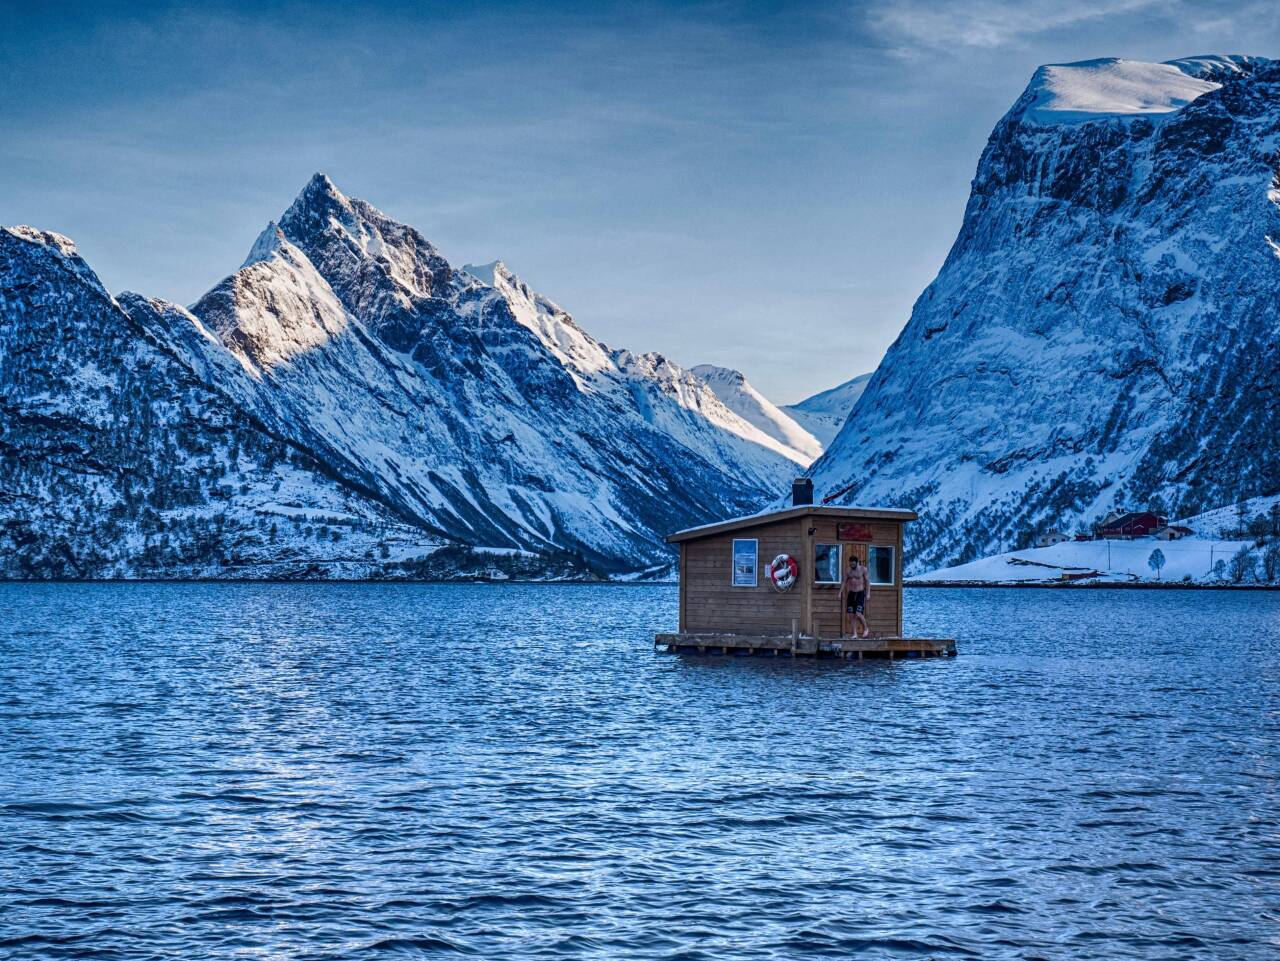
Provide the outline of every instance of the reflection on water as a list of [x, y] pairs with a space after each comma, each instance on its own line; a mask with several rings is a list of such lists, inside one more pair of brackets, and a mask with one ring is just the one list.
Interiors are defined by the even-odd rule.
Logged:
[[389, 585], [6, 585], [0, 596], [0, 956], [17, 958], [414, 957], [466, 953], [485, 958], [793, 958], [805, 956], [1043, 958], [1245, 958], [1274, 957], [1280, 922], [1280, 595], [1225, 592], [908, 591], [907, 624], [915, 634], [958, 636], [962, 656], [946, 661], [824, 663], [654, 655], [650, 637], [675, 625], [675, 588]]

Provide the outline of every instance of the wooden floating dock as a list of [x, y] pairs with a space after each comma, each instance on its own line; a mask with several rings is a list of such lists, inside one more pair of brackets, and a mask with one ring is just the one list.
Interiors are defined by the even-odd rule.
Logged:
[[820, 638], [784, 635], [757, 635], [714, 633], [668, 633], [655, 635], [655, 648], [668, 653], [684, 653], [776, 657], [806, 657], [848, 659], [881, 658], [890, 660], [947, 657], [955, 657], [957, 652], [954, 639], [875, 637], [863, 639]]

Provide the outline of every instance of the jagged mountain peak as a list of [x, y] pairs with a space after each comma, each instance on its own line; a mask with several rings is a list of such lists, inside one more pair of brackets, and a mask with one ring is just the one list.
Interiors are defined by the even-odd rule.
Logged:
[[501, 260], [497, 260], [481, 265], [466, 264], [461, 268], [462, 272], [479, 282], [482, 286], [489, 287], [507, 296], [525, 300], [542, 311], [555, 315], [563, 321], [576, 326], [567, 312], [552, 300], [534, 289], [510, 269], [506, 263]]
[[502, 260], [495, 260], [485, 264], [466, 264], [461, 268], [464, 272], [484, 285], [491, 287], [496, 287], [504, 281], [510, 281], [514, 276]]
[[345, 196], [325, 174], [315, 174], [277, 223], [284, 236], [304, 252], [351, 311], [377, 327], [386, 316], [409, 309], [415, 301], [441, 296], [453, 278], [452, 269], [433, 244], [414, 228], [394, 220], [367, 202]]
[[304, 188], [304, 193], [309, 192], [320, 194], [325, 194], [341, 198], [345, 197], [330, 177], [322, 171], [317, 171], [312, 176]]
[[567, 312], [549, 298], [535, 290], [509, 268], [503, 260], [496, 260], [482, 265], [467, 264], [461, 268], [462, 272], [480, 282], [483, 286], [490, 287], [503, 293], [514, 294], [539, 304], [549, 311], [569, 317]]
[[43, 230], [27, 225], [16, 225], [0, 228], [6, 232], [26, 242], [48, 247], [61, 256], [78, 256], [78, 252], [75, 242], [70, 238], [57, 232]]
[[[338, 498], [386, 512], [432, 539], [539, 556], [546, 564], [629, 573], [662, 572], [671, 562], [661, 536], [680, 527], [757, 509], [784, 485], [804, 458], [728, 409], [702, 379], [657, 354], [614, 353], [577, 326], [569, 315], [498, 262], [457, 274], [423, 236], [317, 175], [282, 215], [258, 235], [244, 263], [188, 310], [135, 295], [85, 299], [85, 286], [58, 265], [79, 261], [70, 245], [29, 229], [0, 235], [0, 269], [11, 260], [14, 296], [51, 305], [31, 330], [22, 309], [9, 311], [10, 289], [0, 290], [0, 318], [24, 336], [55, 345], [66, 330], [102, 356], [95, 369], [129, 380], [136, 370], [161, 370], [145, 352], [156, 349], [175, 363], [140, 388], [110, 391], [96, 372], [88, 384], [106, 419], [114, 417], [110, 396], [128, 398], [133, 419], [210, 414], [213, 434], [229, 416], [247, 425], [243, 443], [253, 446], [248, 515], [264, 556], [315, 557], [274, 545], [270, 516], [282, 508], [307, 537], [306, 514]], [[228, 495], [217, 480], [224, 475], [244, 494], [237, 467], [241, 438], [183, 448], [186, 427], [177, 419], [175, 432], [156, 441], [157, 476], [174, 489], [157, 494], [158, 503], [217, 504]], [[59, 374], [22, 401], [33, 417], [46, 417], [49, 398], [70, 409], [84, 404], [75, 379]], [[121, 564], [150, 556], [141, 541], [120, 547]], [[78, 487], [70, 504], [50, 503], [51, 516], [92, 502]], [[320, 480], [289, 474], [303, 461], [319, 471]], [[191, 393], [168, 391], [179, 366]], [[107, 340], [92, 327], [109, 320], [116, 328]], [[203, 489], [187, 491], [185, 479], [198, 473]]]
[[317, 172], [309, 179], [290, 206], [282, 219], [308, 217], [324, 217], [335, 216], [342, 219], [356, 216], [350, 200], [324, 172]]
[[248, 255], [242, 264], [242, 268], [267, 259], [274, 255], [286, 241], [283, 232], [275, 221], [270, 221], [255, 241]]
[[700, 364], [691, 368], [692, 372], [702, 377], [709, 382], [714, 381], [736, 384], [745, 383], [746, 379], [742, 372], [732, 368], [709, 364]]

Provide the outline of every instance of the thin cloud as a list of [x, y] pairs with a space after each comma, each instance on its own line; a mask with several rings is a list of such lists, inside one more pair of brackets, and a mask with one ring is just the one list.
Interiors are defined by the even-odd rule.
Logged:
[[876, 5], [866, 12], [870, 29], [900, 55], [909, 55], [922, 49], [957, 48], [998, 48], [1049, 31], [1129, 13], [1155, 5], [1156, 0], [1096, 0], [1066, 4], [1053, 0], [1035, 0], [1031, 2], [991, 2], [973, 1], [937, 3], [926, 0], [902, 0]]

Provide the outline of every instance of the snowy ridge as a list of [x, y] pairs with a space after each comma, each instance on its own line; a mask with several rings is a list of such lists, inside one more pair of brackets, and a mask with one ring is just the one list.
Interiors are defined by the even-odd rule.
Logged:
[[615, 369], [609, 351], [577, 326], [570, 315], [553, 302], [534, 291], [516, 276], [499, 260], [483, 266], [467, 265], [462, 269], [483, 286], [491, 288], [495, 296], [505, 300], [515, 320], [533, 332], [563, 365], [581, 378], [579, 382], [584, 387], [590, 377]]
[[[787, 480], [776, 472], [776, 461], [765, 452], [782, 456], [804, 467], [812, 459], [730, 407], [703, 378], [660, 355], [609, 349], [581, 329], [569, 314], [547, 298], [532, 290], [499, 260], [486, 265], [463, 267], [463, 276], [494, 292], [485, 299], [500, 300], [516, 322], [531, 331], [573, 378], [580, 392], [610, 397], [616, 404], [635, 404], [644, 419], [696, 450], [703, 450], [715, 458], [728, 457], [756, 465], [752, 468], [770, 484]], [[738, 441], [719, 435], [726, 432]], [[681, 410], [669, 409], [672, 402]]]
[[794, 418], [776, 406], [757, 391], [739, 371], [713, 365], [697, 365], [690, 371], [703, 380], [729, 410], [779, 443], [792, 453], [792, 459], [806, 466], [822, 453], [823, 447], [817, 438]]
[[43, 231], [27, 225], [17, 225], [10, 227], [0, 227], [9, 238], [36, 245], [55, 258], [62, 269], [69, 271], [97, 293], [110, 299], [109, 294], [96, 276], [79, 255], [76, 245], [73, 240], [59, 233], [51, 231]]
[[[714, 448], [718, 457], [734, 457], [749, 465], [756, 474], [784, 488], [798, 467], [807, 466], [806, 458], [730, 409], [702, 378], [657, 353], [634, 354], [626, 350], [617, 350], [612, 355], [617, 368], [628, 380], [627, 389], [645, 420], [694, 449]], [[760, 451], [765, 452], [767, 458], [760, 460]], [[778, 457], [785, 459], [778, 468]]]
[[1221, 84], [1193, 76], [1178, 63], [1149, 63], [1109, 58], [1061, 65], [1049, 65], [1039, 68], [1027, 92], [1033, 99], [1024, 116], [1028, 119], [1043, 124], [1083, 122], [1106, 116], [1158, 115], [1172, 113], [1203, 94], [1219, 89]]
[[[259, 376], [264, 372], [343, 335], [351, 320], [339, 300], [301, 252], [286, 240], [279, 228], [272, 226], [259, 237], [242, 269], [227, 282], [231, 289], [216, 288], [192, 310], [205, 314], [220, 342], [233, 352], [245, 367]], [[209, 301], [223, 299], [237, 304], [237, 310], [217, 311]]]

